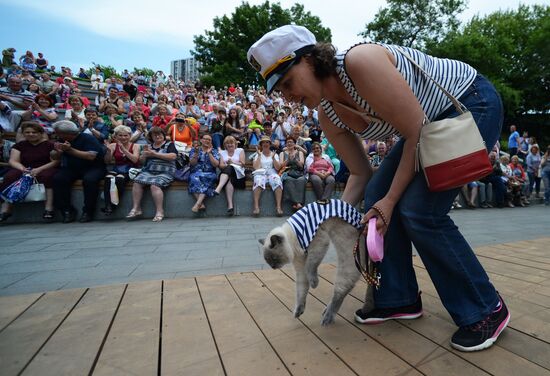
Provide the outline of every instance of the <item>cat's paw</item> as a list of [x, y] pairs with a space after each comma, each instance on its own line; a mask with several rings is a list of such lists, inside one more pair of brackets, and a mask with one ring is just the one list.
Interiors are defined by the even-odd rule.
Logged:
[[317, 274], [308, 274], [308, 282], [311, 288], [315, 289], [318, 286], [319, 282], [319, 278]]
[[321, 325], [323, 326], [327, 326], [334, 323], [335, 312], [333, 312], [331, 308], [327, 307], [326, 307], [322, 314]]
[[294, 313], [294, 317], [296, 318], [300, 317], [303, 313], [305, 309], [305, 304], [299, 304], [295, 306]]

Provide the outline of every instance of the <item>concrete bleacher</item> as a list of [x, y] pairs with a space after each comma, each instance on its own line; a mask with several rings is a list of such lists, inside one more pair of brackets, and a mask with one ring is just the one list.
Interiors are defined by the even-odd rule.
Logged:
[[[206, 211], [198, 214], [193, 213], [191, 209], [195, 202], [194, 197], [187, 191], [187, 183], [181, 182], [174, 182], [165, 192], [164, 206], [166, 218], [192, 218], [205, 216], [212, 217], [221, 217], [227, 215], [227, 204], [224, 190], [220, 195], [205, 199]], [[44, 207], [43, 201], [36, 203], [24, 203], [16, 204], [12, 216], [9, 220], [10, 223], [30, 223], [43, 222], [42, 215]], [[98, 201], [98, 207], [95, 214], [95, 219], [102, 220], [123, 219], [132, 208], [132, 183], [127, 183], [125, 192], [117, 209], [109, 216], [105, 216], [99, 209], [103, 207], [102, 192]], [[247, 182], [247, 187], [243, 190], [235, 190], [234, 197], [234, 208], [236, 216], [251, 216], [253, 209], [251, 182]], [[269, 187], [262, 194], [260, 202], [261, 216], [276, 216], [274, 195]], [[145, 218], [152, 218], [156, 211], [149, 190], [145, 190], [142, 202], [142, 208]], [[78, 209], [80, 214], [83, 204], [83, 193], [81, 184], [79, 180], [73, 185], [72, 196], [73, 206]], [[306, 189], [306, 202], [311, 202], [315, 200], [315, 195], [309, 183]], [[283, 201], [284, 216], [292, 214], [291, 203]], [[344, 187], [337, 187], [333, 195], [334, 198], [339, 198]], [[61, 220], [61, 214], [56, 211], [56, 220]], [[103, 191], [103, 185], [100, 183], [100, 190]]]

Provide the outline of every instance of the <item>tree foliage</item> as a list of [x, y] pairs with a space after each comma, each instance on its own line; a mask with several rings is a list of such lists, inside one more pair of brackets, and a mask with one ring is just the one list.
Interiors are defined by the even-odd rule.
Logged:
[[142, 75], [148, 77], [152, 77], [155, 75], [155, 71], [149, 68], [143, 67], [145, 68], [140, 68], [134, 67], [134, 72]]
[[387, 0], [388, 6], [379, 10], [374, 20], [366, 25], [366, 31], [358, 34], [371, 41], [382, 42], [417, 48], [423, 48], [428, 41], [432, 42], [442, 40], [447, 32], [456, 30], [460, 24], [457, 15], [463, 11], [466, 5], [466, 0]]
[[105, 78], [115, 77], [120, 78], [120, 77], [119, 73], [118, 75], [114, 67], [105, 65], [97, 64], [94, 62], [92, 62], [92, 67], [87, 70], [87, 74], [91, 77], [92, 74], [95, 73], [95, 68], [99, 68], [103, 73]]
[[426, 46], [432, 55], [454, 58], [469, 63], [492, 81], [500, 92], [508, 116], [515, 116], [528, 112], [546, 112], [550, 110], [550, 6], [521, 6], [516, 10], [495, 12], [483, 18], [475, 17], [460, 30], [450, 33], [439, 43], [431, 42]]
[[245, 84], [256, 84], [260, 82], [257, 74], [247, 62], [246, 54], [249, 47], [265, 33], [278, 27], [288, 24], [302, 25], [308, 28], [316, 37], [318, 41], [331, 42], [331, 33], [329, 29], [322, 26], [320, 19], [304, 9], [304, 5], [296, 4], [289, 9], [283, 9], [279, 3], [272, 3], [266, 1], [259, 5], [251, 5], [246, 2], [241, 3], [230, 16], [224, 15], [213, 20], [213, 30], [206, 30], [204, 35], [198, 35], [194, 37], [195, 50], [190, 52], [202, 63], [201, 74], [201, 79], [206, 86], [213, 85], [222, 87], [230, 82]]

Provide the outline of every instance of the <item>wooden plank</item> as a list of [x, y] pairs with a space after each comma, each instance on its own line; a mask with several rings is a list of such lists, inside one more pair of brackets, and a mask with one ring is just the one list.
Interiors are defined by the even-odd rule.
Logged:
[[[362, 298], [359, 299], [353, 296], [348, 296], [344, 301], [340, 310], [341, 315], [360, 329], [371, 336], [379, 339], [383, 345], [400, 357], [416, 367], [421, 373], [439, 375], [444, 370], [445, 375], [465, 375], [478, 375], [486, 373], [434, 342], [412, 330], [402, 323], [395, 321], [389, 321], [381, 325], [362, 325], [354, 322], [354, 313], [362, 304]], [[325, 304], [330, 300], [333, 285], [326, 280], [331, 281], [335, 275], [322, 265], [319, 270], [322, 277], [317, 288], [311, 292]]]
[[19, 315], [32, 304], [44, 294], [42, 293], [35, 293], [37, 294], [32, 294], [0, 297], [0, 331], [2, 330]]
[[45, 294], [42, 298], [26, 311], [16, 320], [0, 333], [0, 367], [2, 375], [15, 375], [19, 373], [45, 342], [75, 305], [85, 292], [85, 289], [78, 289], [74, 290], [69, 290], [50, 292]]
[[547, 258], [548, 256], [546, 250], [548, 246], [542, 247], [536, 243], [520, 242], [516, 242], [512, 243], [503, 243], [498, 245], [499, 247], [506, 248], [512, 251], [519, 252], [523, 254], [538, 257]]
[[[377, 340], [370, 337], [348, 322], [339, 317], [334, 325], [322, 328], [319, 324], [321, 314], [325, 306], [317, 300], [310, 296], [307, 302], [306, 310], [299, 320], [305, 324], [345, 362], [359, 375], [419, 375], [418, 371], [380, 344]], [[266, 286], [284, 303], [288, 310], [287, 320], [293, 320], [291, 312], [295, 303], [294, 282], [281, 272], [264, 270], [254, 272]]]
[[164, 281], [163, 304], [163, 323], [162, 336], [161, 369], [163, 375], [195, 375], [199, 376], [206, 375], [224, 375], [223, 370], [196, 284], [195, 279], [177, 279]]
[[95, 368], [93, 375], [119, 375], [123, 374], [140, 375], [150, 375], [157, 374], [158, 362], [160, 318], [161, 281], [129, 284]]
[[476, 248], [475, 251], [476, 255], [500, 259], [504, 261], [512, 262], [544, 269], [549, 270], [550, 268], [550, 259], [546, 257], [540, 257], [529, 255], [517, 250], [513, 250], [503, 245], [497, 245], [493, 246], [488, 246]]
[[[256, 276], [250, 273], [227, 275], [233, 287], [251, 315], [266, 337], [286, 365], [292, 375], [316, 375], [320, 374], [337, 375], [354, 375], [349, 367], [336, 356], [327, 345], [322, 342], [298, 320], [293, 319], [290, 310], [279, 301], [270, 293]], [[317, 328], [320, 323], [316, 323]]]
[[[506, 330], [495, 346], [488, 350], [480, 353], [462, 353], [451, 348], [449, 342], [451, 334], [457, 329], [451, 318], [437, 297], [424, 292], [423, 297], [424, 320], [403, 320], [402, 323], [424, 336], [439, 344], [460, 357], [476, 365], [491, 374], [505, 374], [510, 371], [514, 374], [547, 375], [550, 362], [547, 355], [550, 351], [550, 345], [511, 329]], [[509, 346], [512, 341], [506, 338], [510, 335], [517, 341], [522, 342], [524, 346], [519, 352], [517, 346]], [[357, 284], [366, 287], [365, 282]], [[357, 298], [362, 299], [362, 292]], [[487, 354], [480, 357], [479, 354]], [[431, 292], [435, 294], [435, 289]]]
[[[514, 329], [510, 326], [500, 337], [494, 348], [499, 347], [509, 352], [504, 353], [490, 349], [491, 356], [481, 360], [468, 358], [467, 354], [463, 355], [468, 359], [475, 362], [476, 364], [490, 362], [484, 367], [489, 367], [490, 372], [496, 374], [502, 374], [509, 370], [516, 370], [511, 372], [513, 374], [542, 374], [547, 373], [550, 368], [550, 359], [547, 354], [550, 354], [550, 344], [539, 340]], [[450, 317], [438, 298], [428, 294], [423, 294], [423, 301], [425, 309], [432, 316], [447, 322], [451, 331], [454, 326]], [[531, 365], [524, 364], [525, 360], [538, 365], [536, 368]], [[508, 303], [511, 298], [506, 298]], [[519, 357], [523, 359], [517, 359]]]
[[231, 287], [225, 276], [214, 276], [210, 277], [198, 277], [197, 280], [199, 288], [223, 364], [228, 375], [288, 375], [289, 373], [282, 362], [246, 310]]
[[122, 295], [125, 285], [105, 286], [90, 289], [55, 333], [29, 365], [24, 374], [45, 376], [68, 375], [84, 375], [89, 373]]

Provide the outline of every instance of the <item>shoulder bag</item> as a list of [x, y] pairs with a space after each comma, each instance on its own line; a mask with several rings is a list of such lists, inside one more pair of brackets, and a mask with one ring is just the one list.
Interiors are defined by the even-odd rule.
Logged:
[[425, 76], [433, 82], [451, 101], [460, 115], [456, 117], [430, 122], [426, 115], [424, 121], [416, 150], [415, 165], [415, 170], [419, 171], [420, 166], [423, 170], [429, 190], [435, 192], [448, 190], [460, 187], [470, 182], [481, 179], [492, 172], [485, 143], [470, 111], [451, 94], [430, 76], [405, 52], [401, 51], [404, 56]]

